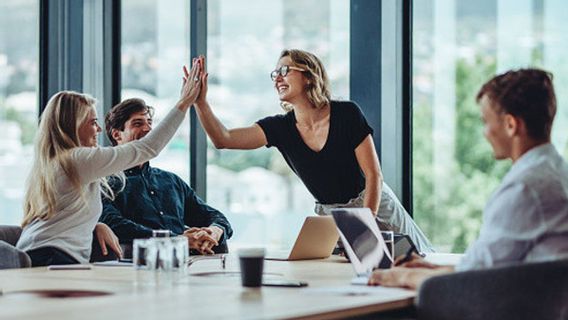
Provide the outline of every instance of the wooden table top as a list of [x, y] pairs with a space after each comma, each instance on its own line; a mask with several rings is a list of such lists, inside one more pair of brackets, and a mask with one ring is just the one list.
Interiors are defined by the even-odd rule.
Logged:
[[[205, 260], [194, 263], [185, 275], [139, 271], [129, 267], [93, 266], [91, 270], [50, 270], [46, 268], [18, 269], [0, 271], [0, 319], [98, 319], [104, 318], [121, 319], [199, 319], [218, 318], [243, 319], [271, 319], [294, 318], [333, 319], [402, 308], [412, 305], [415, 295], [414, 291], [399, 289], [349, 285], [354, 273], [346, 258], [334, 256], [327, 259], [289, 262], [283, 261], [265, 261], [265, 278], [281, 278], [307, 281], [310, 286], [302, 288], [263, 287], [257, 290], [241, 287], [238, 261], [236, 257], [228, 255], [227, 266], [223, 271], [219, 260]], [[108, 295], [90, 297], [56, 298], [22, 292], [28, 290], [88, 290], [102, 292]]]

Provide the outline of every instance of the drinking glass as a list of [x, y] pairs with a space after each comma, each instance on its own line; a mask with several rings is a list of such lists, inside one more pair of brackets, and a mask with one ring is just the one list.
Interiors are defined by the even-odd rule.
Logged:
[[172, 239], [168, 237], [169, 238], [156, 238], [150, 239], [155, 242], [157, 247], [157, 265], [155, 269], [168, 272], [172, 270], [173, 264], [173, 246]]
[[157, 251], [158, 249], [156, 244], [153, 239], [135, 239], [133, 242], [133, 264], [134, 268], [141, 270], [156, 270], [156, 265]]
[[171, 238], [172, 244], [172, 267], [180, 271], [184, 271], [189, 255], [189, 249], [188, 238], [184, 236], [179, 236]]

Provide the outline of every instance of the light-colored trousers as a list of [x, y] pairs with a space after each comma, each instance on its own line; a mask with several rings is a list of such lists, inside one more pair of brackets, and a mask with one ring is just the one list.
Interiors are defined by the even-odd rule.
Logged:
[[[392, 190], [384, 181], [382, 187], [381, 199], [377, 216], [377, 220], [381, 230], [390, 230], [397, 233], [407, 234], [415, 244], [418, 250], [424, 253], [435, 252], [430, 242], [404, 208]], [[365, 189], [357, 197], [350, 200], [344, 204], [323, 204], [317, 203], [314, 210], [317, 215], [331, 215], [331, 209], [338, 208], [352, 208], [364, 206], [364, 201]]]

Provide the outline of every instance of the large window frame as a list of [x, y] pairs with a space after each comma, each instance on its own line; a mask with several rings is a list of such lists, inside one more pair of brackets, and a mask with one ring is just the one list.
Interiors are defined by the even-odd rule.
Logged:
[[[411, 114], [411, 12], [412, 0], [396, 1], [350, 0], [350, 99], [358, 102], [375, 132], [374, 140], [383, 170], [384, 178], [402, 200], [404, 206], [411, 212]], [[120, 15], [121, 1], [105, 0], [40, 0], [40, 71], [39, 98], [40, 114], [51, 95], [61, 90], [73, 90], [90, 93], [99, 99], [99, 112], [104, 115], [111, 106], [120, 101]], [[190, 115], [190, 184], [202, 198], [206, 199], [206, 136], [193, 109]], [[190, 46], [191, 58], [207, 52], [207, 0], [190, 0]]]

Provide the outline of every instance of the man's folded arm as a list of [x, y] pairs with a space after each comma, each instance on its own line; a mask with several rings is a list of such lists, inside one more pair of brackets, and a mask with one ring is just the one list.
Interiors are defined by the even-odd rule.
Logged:
[[185, 212], [184, 219], [185, 224], [191, 227], [203, 227], [216, 226], [223, 230], [223, 234], [219, 240], [220, 244], [233, 235], [233, 231], [229, 222], [225, 216], [219, 211], [208, 205], [201, 199], [192, 190], [188, 188], [186, 195]]
[[121, 243], [130, 243], [133, 239], [142, 238], [147, 238], [152, 236], [152, 229], [137, 223], [124, 217], [119, 209], [115, 205], [114, 203], [107, 199], [103, 200], [103, 210], [99, 221], [108, 225], [118, 237]]

